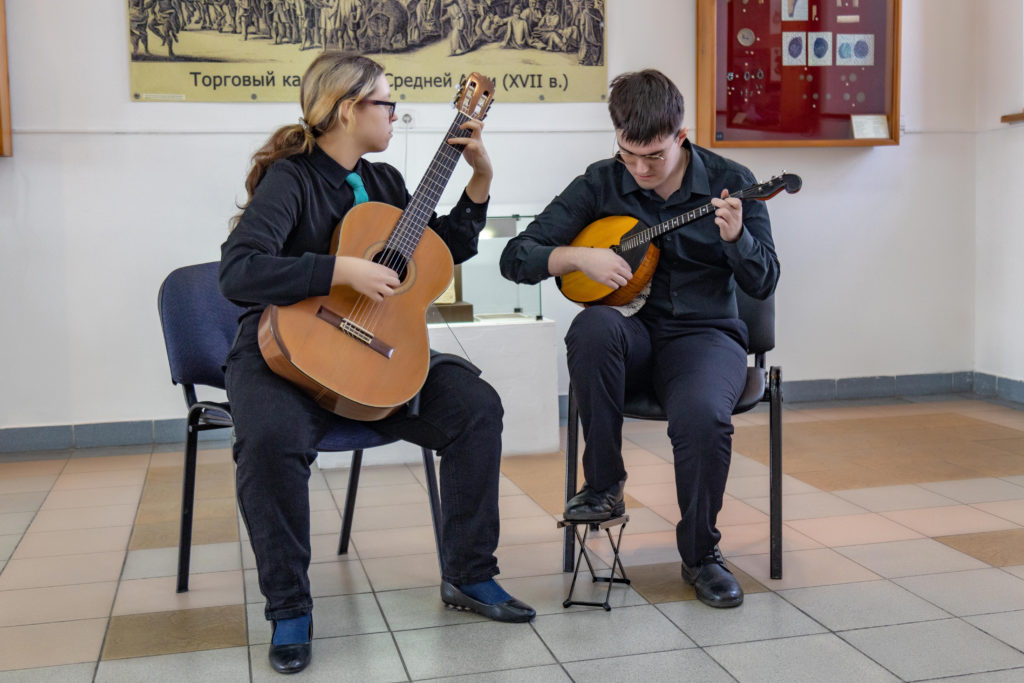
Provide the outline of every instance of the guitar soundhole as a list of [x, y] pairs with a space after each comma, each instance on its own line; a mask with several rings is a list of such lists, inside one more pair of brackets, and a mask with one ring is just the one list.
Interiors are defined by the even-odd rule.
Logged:
[[402, 282], [406, 280], [408, 262], [405, 256], [398, 251], [393, 249], [384, 249], [373, 256], [371, 260], [376, 263], [384, 265], [395, 271]]

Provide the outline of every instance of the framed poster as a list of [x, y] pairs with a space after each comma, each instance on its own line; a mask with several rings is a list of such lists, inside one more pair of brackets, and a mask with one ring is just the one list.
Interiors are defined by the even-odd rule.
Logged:
[[205, 102], [298, 101], [301, 75], [322, 50], [343, 50], [361, 53], [382, 63], [397, 101], [449, 103], [462, 75], [477, 71], [493, 80], [501, 102], [600, 102], [607, 96], [605, 0], [202, 0], [127, 0], [131, 98], [138, 102]]
[[901, 0], [697, 0], [697, 144], [712, 147], [852, 146], [895, 145], [899, 143], [899, 62]]
[[5, 7], [5, 0], [0, 0], [0, 156], [12, 156], [12, 140], [10, 110], [10, 97], [7, 55]]

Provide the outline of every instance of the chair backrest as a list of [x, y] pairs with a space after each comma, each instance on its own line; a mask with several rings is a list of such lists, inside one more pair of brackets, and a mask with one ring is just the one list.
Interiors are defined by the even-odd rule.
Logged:
[[218, 287], [219, 262], [208, 262], [179, 268], [170, 273], [161, 285], [158, 296], [158, 305], [172, 380], [176, 384], [190, 385], [201, 384], [223, 389], [225, 385], [223, 365], [235, 337], [238, 318], [243, 309], [224, 298]]
[[751, 353], [762, 354], [774, 348], [775, 340], [774, 293], [763, 301], [752, 298], [737, 287], [735, 291], [739, 317], [744, 321], [748, 329], [749, 339], [749, 349]]

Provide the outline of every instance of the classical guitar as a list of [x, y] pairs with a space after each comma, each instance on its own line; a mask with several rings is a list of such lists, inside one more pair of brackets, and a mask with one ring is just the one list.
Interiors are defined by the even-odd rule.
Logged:
[[[632, 278], [624, 285], [617, 289], [595, 282], [579, 271], [572, 271], [561, 276], [557, 282], [561, 293], [570, 300], [585, 305], [599, 304], [617, 306], [626, 304], [642, 291], [652, 277], [661, 251], [650, 242], [655, 238], [680, 228], [715, 211], [713, 204], [709, 203], [686, 213], [653, 226], [647, 226], [638, 220], [628, 216], [611, 216], [600, 219], [586, 226], [569, 245], [579, 247], [608, 248], [624, 258], [633, 272]], [[784, 189], [789, 193], [796, 193], [801, 189], [802, 181], [798, 175], [783, 173], [764, 182], [731, 194], [732, 198], [766, 200], [775, 196]]]
[[430, 354], [426, 323], [426, 308], [447, 288], [453, 277], [453, 259], [442, 239], [426, 225], [460, 157], [462, 148], [447, 143], [448, 138], [467, 137], [472, 133], [459, 127], [470, 119], [483, 120], [493, 98], [493, 82], [474, 72], [462, 82], [455, 100], [456, 116], [405, 211], [376, 201], [353, 206], [335, 230], [331, 248], [336, 255], [364, 258], [389, 266], [398, 273], [401, 283], [393, 295], [378, 304], [346, 286], [333, 286], [330, 293], [285, 306], [268, 306], [259, 321], [259, 349], [272, 370], [308, 392], [321, 406], [337, 414], [357, 420], [377, 420], [386, 417], [415, 396], [426, 380]]

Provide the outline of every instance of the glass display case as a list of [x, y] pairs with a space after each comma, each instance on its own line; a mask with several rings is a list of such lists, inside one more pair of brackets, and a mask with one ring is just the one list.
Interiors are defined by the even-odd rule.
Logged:
[[440, 316], [432, 316], [431, 322], [442, 322], [438, 317], [449, 322], [465, 322], [515, 318], [541, 319], [543, 315], [541, 288], [535, 285], [519, 285], [502, 277], [499, 267], [499, 260], [502, 252], [509, 240], [527, 227], [532, 220], [532, 216], [509, 215], [505, 216], [489, 216], [486, 225], [480, 236], [478, 254], [468, 261], [456, 267], [455, 281], [449, 291], [439, 299], [435, 307]]

